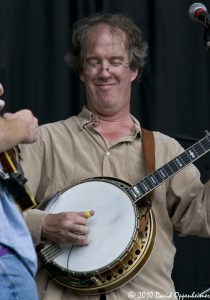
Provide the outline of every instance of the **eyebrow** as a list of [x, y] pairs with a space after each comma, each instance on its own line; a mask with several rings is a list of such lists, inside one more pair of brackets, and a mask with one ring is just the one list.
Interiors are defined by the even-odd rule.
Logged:
[[[125, 58], [123, 56], [119, 56], [115, 55], [113, 56], [112, 56], [109, 58], [107, 59], [110, 60], [117, 59], [122, 60]], [[85, 60], [88, 60], [86, 61], [93, 59], [100, 59], [100, 57], [98, 56], [88, 56], [90, 57], [86, 57]]]

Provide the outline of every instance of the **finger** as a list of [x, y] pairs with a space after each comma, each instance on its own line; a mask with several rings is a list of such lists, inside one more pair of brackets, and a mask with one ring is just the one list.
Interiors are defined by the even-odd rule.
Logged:
[[71, 243], [75, 245], [88, 245], [89, 243], [88, 237], [87, 235], [83, 235], [73, 232], [72, 232], [68, 231], [70, 232], [65, 232], [65, 234], [64, 235], [64, 231], [62, 235], [63, 236], [61, 236], [57, 239], [59, 242], [60, 243]]
[[74, 233], [70, 233], [69, 235], [69, 239], [73, 244], [83, 246], [88, 245], [89, 243], [88, 237], [85, 235], [86, 236], [82, 235], [81, 235]]
[[3, 117], [4, 117], [8, 119], [10, 119], [15, 118], [13, 113], [7, 113], [9, 112], [5, 113], [4, 112]]
[[75, 233], [79, 235], [87, 235], [89, 232], [89, 230], [87, 226], [80, 225], [76, 224], [73, 224], [71, 228], [70, 232]]
[[0, 94], [1, 96], [4, 92], [4, 90], [2, 84], [0, 82]]
[[2, 110], [5, 105], [5, 102], [4, 101], [0, 99], [0, 112]]
[[87, 210], [87, 211], [83, 213], [84, 217], [87, 219], [88, 219], [94, 215], [95, 214], [94, 210]]

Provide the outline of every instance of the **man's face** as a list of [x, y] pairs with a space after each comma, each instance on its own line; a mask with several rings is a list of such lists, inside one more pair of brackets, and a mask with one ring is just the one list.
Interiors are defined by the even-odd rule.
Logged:
[[92, 112], [103, 115], [109, 116], [123, 111], [124, 110], [130, 110], [130, 105], [131, 83], [137, 76], [137, 71], [130, 70], [128, 52], [125, 45], [125, 38], [121, 30], [118, 35], [111, 33], [109, 28], [103, 24], [96, 26], [88, 33], [88, 37], [86, 41], [84, 56], [84, 67], [80, 77], [85, 84], [87, 101], [87, 106]]

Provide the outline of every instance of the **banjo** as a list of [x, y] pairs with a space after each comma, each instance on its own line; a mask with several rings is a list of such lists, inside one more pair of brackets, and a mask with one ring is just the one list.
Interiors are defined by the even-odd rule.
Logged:
[[64, 191], [57, 193], [47, 206], [46, 210], [51, 213], [57, 213], [71, 211], [85, 211], [94, 210], [95, 214], [88, 219], [89, 233], [90, 242], [88, 246], [77, 246], [69, 244], [63, 244], [59, 245], [46, 241], [40, 244], [38, 251], [39, 256], [49, 274], [58, 282], [77, 293], [91, 295], [99, 294], [111, 291], [118, 288], [133, 278], [141, 269], [149, 258], [155, 241], [156, 229], [156, 224], [154, 215], [147, 197], [150, 192], [210, 150], [210, 134], [206, 132], [206, 136], [169, 162], [148, 175], [133, 186], [119, 179], [107, 177], [95, 177], [84, 180], [65, 189]]

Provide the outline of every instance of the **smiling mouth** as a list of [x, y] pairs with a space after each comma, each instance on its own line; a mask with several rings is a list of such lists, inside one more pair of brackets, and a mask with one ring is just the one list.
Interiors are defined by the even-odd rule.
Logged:
[[95, 85], [100, 86], [109, 86], [117, 84], [115, 82], [109, 83], [105, 82], [103, 83], [98, 83]]
[[99, 84], [98, 83], [97, 88], [102, 91], [107, 91], [112, 89], [115, 85], [116, 84]]
[[116, 82], [111, 82], [113, 83], [108, 82], [110, 83], [104, 82], [102, 83], [98, 83], [95, 85], [99, 88], [106, 89], [108, 89], [116, 85]]

